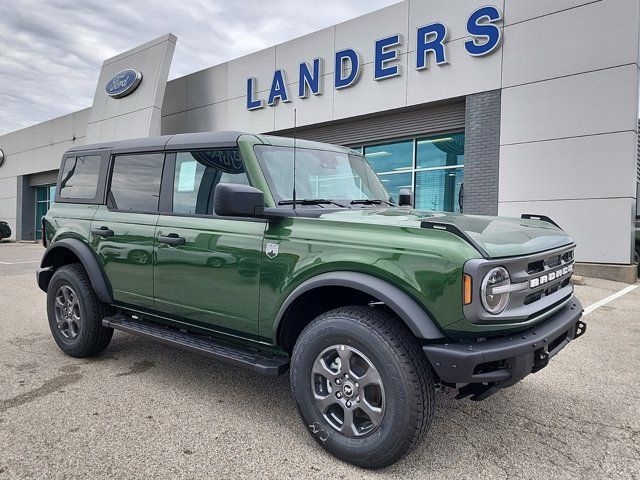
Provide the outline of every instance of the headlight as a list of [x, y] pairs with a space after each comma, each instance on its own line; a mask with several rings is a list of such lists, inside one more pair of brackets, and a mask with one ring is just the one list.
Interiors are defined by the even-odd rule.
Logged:
[[510, 277], [508, 271], [503, 267], [496, 267], [489, 272], [484, 278], [481, 285], [481, 298], [482, 304], [486, 311], [492, 314], [496, 315], [504, 311], [509, 301], [510, 295], [510, 289], [503, 287], [508, 287], [511, 283]]

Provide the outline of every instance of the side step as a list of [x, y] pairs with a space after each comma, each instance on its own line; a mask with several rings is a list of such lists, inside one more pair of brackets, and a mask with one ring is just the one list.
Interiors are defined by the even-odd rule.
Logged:
[[244, 367], [264, 375], [278, 375], [283, 373], [287, 370], [289, 363], [287, 358], [272, 355], [249, 349], [220, 344], [211, 338], [200, 335], [184, 332], [176, 329], [129, 317], [121, 314], [104, 318], [102, 322], [103, 326], [143, 336], [163, 343], [194, 352], [234, 365]]

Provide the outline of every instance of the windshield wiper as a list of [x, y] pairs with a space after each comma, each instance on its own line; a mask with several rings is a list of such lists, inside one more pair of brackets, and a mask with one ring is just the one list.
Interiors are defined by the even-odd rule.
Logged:
[[364, 205], [381, 205], [384, 203], [390, 206], [394, 206], [394, 204], [385, 200], [375, 199], [359, 199], [357, 200], [353, 200], [349, 203], [353, 205], [359, 204]]
[[347, 208], [346, 206], [337, 202], [331, 200], [325, 199], [298, 199], [294, 201], [292, 200], [283, 200], [278, 202], [278, 205], [319, 205], [321, 206], [327, 204], [332, 204], [343, 208]]

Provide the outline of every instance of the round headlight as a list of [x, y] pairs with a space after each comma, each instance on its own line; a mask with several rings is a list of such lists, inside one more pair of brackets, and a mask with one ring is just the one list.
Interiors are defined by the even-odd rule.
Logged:
[[500, 288], [511, 285], [509, 273], [504, 267], [496, 267], [489, 272], [484, 278], [481, 285], [481, 296], [482, 304], [486, 311], [492, 314], [496, 315], [504, 311], [509, 301], [510, 294], [508, 289]]

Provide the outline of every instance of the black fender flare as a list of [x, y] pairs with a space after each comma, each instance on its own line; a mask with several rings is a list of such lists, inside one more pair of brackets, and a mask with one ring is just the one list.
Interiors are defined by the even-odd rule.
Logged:
[[284, 315], [291, 304], [304, 293], [317, 288], [329, 286], [339, 286], [346, 287], [361, 291], [374, 297], [385, 304], [398, 315], [409, 328], [415, 336], [422, 339], [433, 340], [445, 338], [430, 314], [410, 296], [399, 288], [386, 281], [374, 276], [357, 272], [338, 271], [320, 274], [305, 281], [293, 290], [279, 309], [273, 328], [273, 344], [278, 344], [279, 327]]
[[45, 252], [38, 271], [38, 284], [41, 289], [46, 292], [50, 280], [53, 273], [53, 267], [55, 263], [53, 259], [56, 253], [63, 249], [69, 250], [77, 256], [87, 273], [93, 288], [98, 298], [103, 302], [109, 304], [113, 304], [113, 298], [104, 273], [96, 257], [89, 246], [84, 242], [75, 238], [67, 238], [56, 241], [49, 246]]

